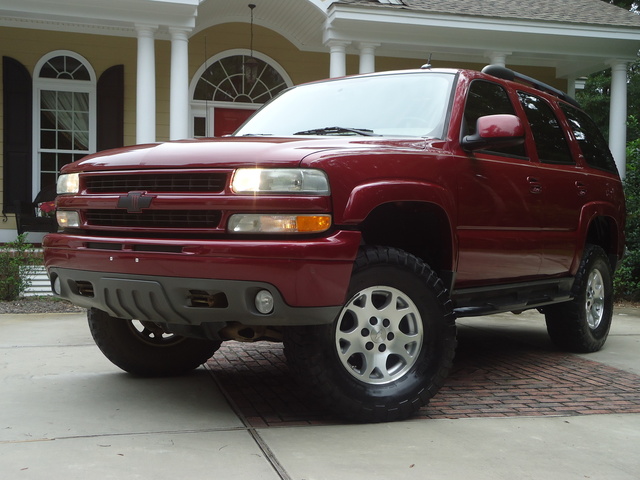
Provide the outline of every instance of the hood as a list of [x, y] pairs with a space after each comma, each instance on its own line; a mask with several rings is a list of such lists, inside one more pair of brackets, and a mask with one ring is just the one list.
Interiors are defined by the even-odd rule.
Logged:
[[[226, 137], [206, 139], [186, 140], [155, 144], [139, 145], [104, 151], [85, 157], [79, 161], [67, 165], [62, 169], [63, 173], [90, 171], [141, 169], [227, 168], [234, 168], [258, 165], [265, 167], [296, 167], [308, 155], [322, 151], [365, 148], [370, 149], [374, 143], [377, 148], [397, 148], [401, 142], [406, 147], [407, 140], [395, 141], [357, 137], [321, 137], [281, 138], [249, 137]], [[417, 139], [412, 139], [411, 143], [415, 144]], [[425, 142], [419, 142], [423, 148]]]

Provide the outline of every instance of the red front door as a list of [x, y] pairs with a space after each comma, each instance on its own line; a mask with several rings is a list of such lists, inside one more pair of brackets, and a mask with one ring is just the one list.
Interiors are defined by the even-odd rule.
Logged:
[[254, 113], [255, 110], [227, 108], [220, 108], [216, 107], [214, 110], [214, 136], [219, 137], [232, 134], [249, 116]]

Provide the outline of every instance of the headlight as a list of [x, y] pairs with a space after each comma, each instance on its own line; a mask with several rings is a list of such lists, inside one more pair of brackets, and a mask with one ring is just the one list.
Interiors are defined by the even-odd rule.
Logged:
[[57, 194], [75, 194], [79, 192], [79, 173], [74, 173], [72, 174], [66, 174], [60, 175], [57, 181]]
[[247, 194], [266, 194], [275, 193], [308, 194], [326, 196], [330, 194], [328, 179], [323, 171], [311, 169], [273, 169], [243, 168], [235, 171], [231, 186], [234, 193]]
[[56, 213], [56, 218], [58, 225], [62, 228], [80, 228], [80, 217], [78, 212], [74, 211], [57, 210]]
[[306, 215], [284, 214], [235, 214], [230, 217], [228, 228], [229, 232], [234, 233], [317, 233], [325, 231], [329, 229], [331, 225], [331, 215]]

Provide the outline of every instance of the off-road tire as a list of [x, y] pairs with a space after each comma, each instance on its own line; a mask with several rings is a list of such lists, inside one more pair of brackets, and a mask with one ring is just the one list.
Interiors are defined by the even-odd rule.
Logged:
[[544, 308], [547, 330], [554, 344], [563, 350], [579, 353], [588, 353], [600, 350], [605, 343], [611, 326], [613, 311], [613, 272], [607, 256], [601, 247], [594, 245], [587, 245], [575, 280], [572, 293], [574, 297], [572, 301], [550, 306]]
[[211, 357], [220, 346], [220, 342], [216, 341], [185, 337], [172, 334], [165, 334], [159, 325], [148, 322], [141, 323], [134, 320], [127, 320], [113, 317], [98, 309], [89, 309], [88, 314], [88, 322], [91, 333], [96, 344], [106, 357], [117, 366], [126, 371], [135, 375], [147, 377], [174, 376], [186, 373], [198, 367]]
[[452, 364], [456, 345], [456, 328], [451, 302], [442, 282], [430, 268], [416, 257], [396, 248], [376, 247], [362, 247], [355, 262], [346, 301], [340, 314], [333, 324], [290, 328], [284, 332], [285, 353], [292, 369], [301, 382], [310, 387], [319, 400], [340, 416], [354, 422], [383, 422], [407, 418], [427, 403], [441, 388]]

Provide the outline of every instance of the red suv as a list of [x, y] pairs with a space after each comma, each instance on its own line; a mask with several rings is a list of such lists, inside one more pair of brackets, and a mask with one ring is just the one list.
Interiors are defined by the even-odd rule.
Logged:
[[612, 319], [612, 275], [623, 254], [625, 211], [623, 190], [613, 159], [598, 128], [571, 98], [551, 87], [497, 65], [479, 71], [425, 68], [333, 79], [290, 88], [262, 108], [231, 137], [143, 145], [95, 154], [64, 167], [58, 183], [57, 216], [62, 232], [45, 237], [45, 262], [55, 294], [87, 308], [92, 337], [107, 357], [122, 369], [140, 375], [172, 375], [191, 370], [207, 360], [225, 340], [282, 340], [293, 371], [337, 412], [355, 421], [384, 421], [405, 418], [427, 402], [444, 383], [456, 348], [455, 318], [536, 308], [544, 312], [550, 336], [560, 348], [582, 352], [600, 350], [606, 339]]

